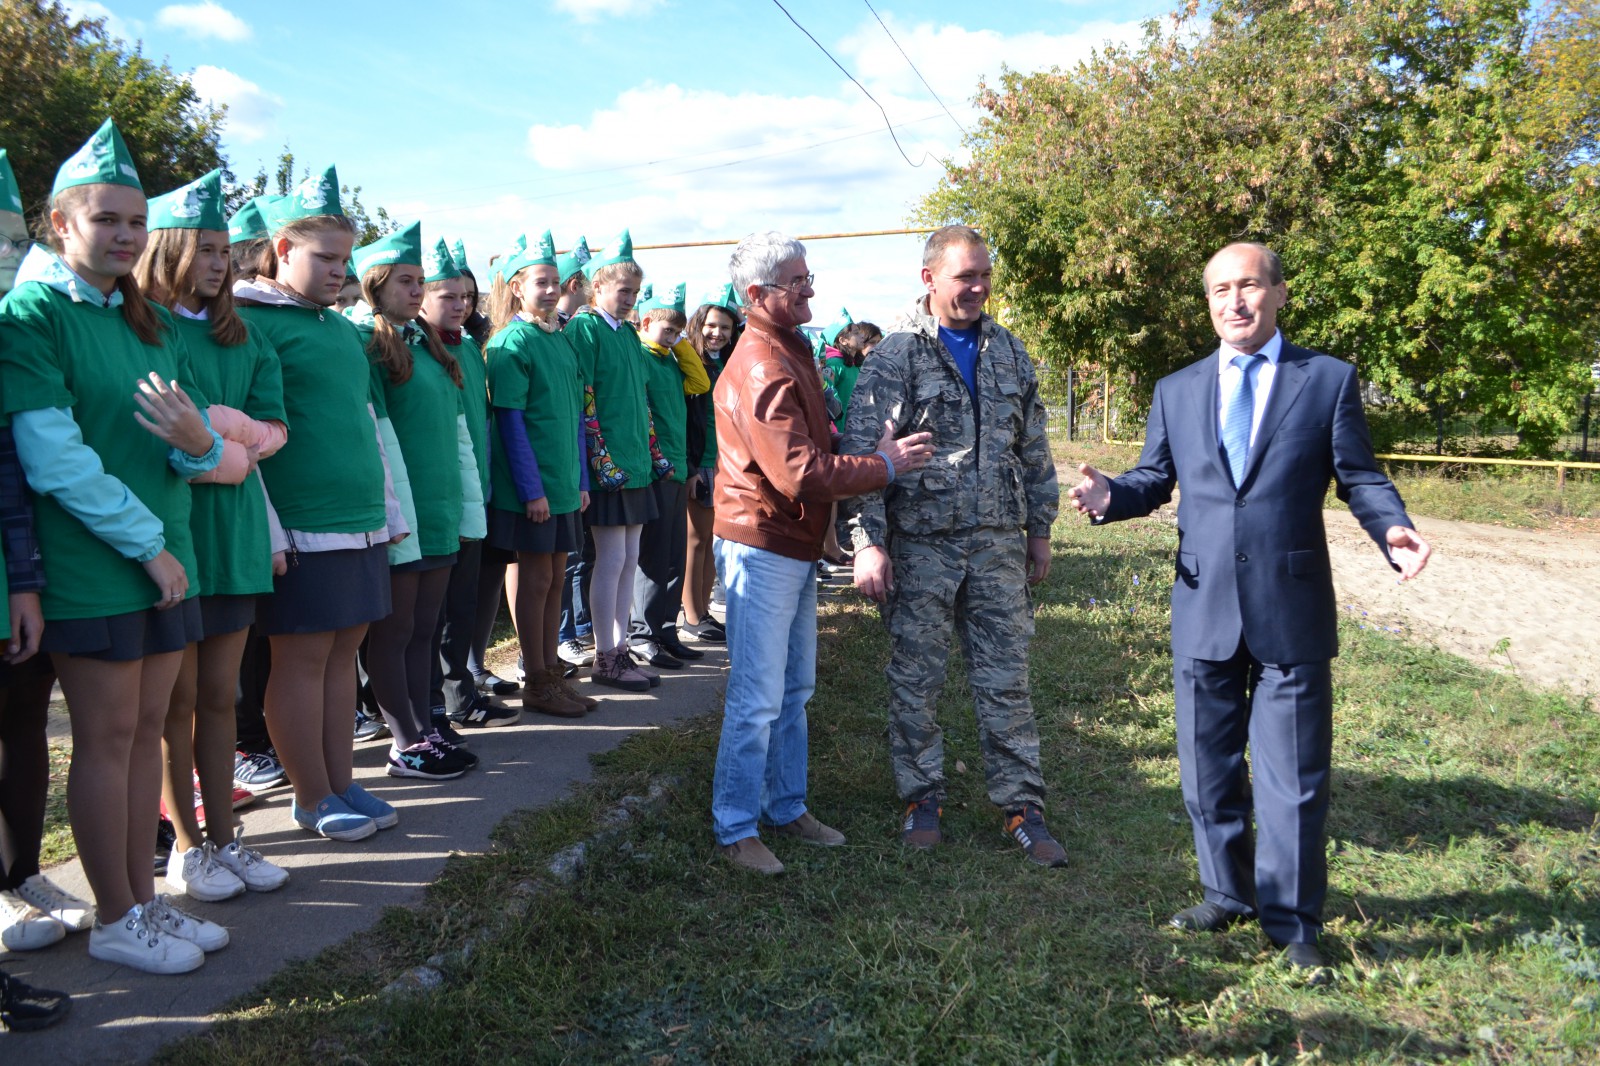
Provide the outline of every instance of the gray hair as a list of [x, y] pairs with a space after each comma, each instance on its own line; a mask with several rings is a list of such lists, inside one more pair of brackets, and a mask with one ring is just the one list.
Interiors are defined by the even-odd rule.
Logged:
[[779, 270], [784, 263], [806, 256], [805, 246], [800, 242], [775, 231], [767, 231], [749, 234], [739, 242], [730, 258], [729, 265], [731, 279], [741, 300], [746, 299], [749, 287], [755, 285], [769, 286], [780, 283]]

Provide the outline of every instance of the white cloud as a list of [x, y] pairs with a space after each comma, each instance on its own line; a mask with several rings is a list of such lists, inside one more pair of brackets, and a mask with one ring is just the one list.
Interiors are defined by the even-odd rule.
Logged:
[[284, 99], [231, 71], [213, 66], [203, 65], [196, 68], [191, 77], [191, 83], [197, 95], [206, 103], [228, 106], [225, 128], [231, 139], [246, 143], [254, 142], [270, 135], [275, 129], [277, 117], [284, 107]]
[[557, 11], [564, 13], [580, 22], [589, 23], [608, 17], [636, 17], [662, 5], [665, 0], [553, 0], [552, 5]]
[[136, 20], [125, 20], [116, 15], [104, 4], [88, 0], [71, 0], [63, 5], [72, 19], [89, 20], [103, 19], [105, 32], [112, 38], [119, 38], [130, 42], [138, 39], [143, 29], [143, 24]]
[[229, 42], [241, 42], [250, 38], [253, 31], [247, 22], [213, 0], [204, 0], [200, 3], [168, 5], [160, 9], [156, 17], [157, 25], [165, 29], [176, 30], [196, 39], [213, 38]]

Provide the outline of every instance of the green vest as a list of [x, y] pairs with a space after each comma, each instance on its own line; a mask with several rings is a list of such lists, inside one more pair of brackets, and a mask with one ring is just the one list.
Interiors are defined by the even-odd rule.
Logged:
[[[586, 461], [578, 448], [582, 395], [576, 356], [564, 332], [546, 333], [536, 325], [516, 320], [494, 335], [488, 345], [488, 372], [491, 401], [496, 408], [523, 411], [524, 423], [552, 516], [579, 510], [580, 464]], [[492, 505], [503, 510], [524, 514], [524, 503], [519, 500], [503, 447], [495, 447], [491, 454]]]
[[370, 371], [359, 333], [349, 321], [333, 310], [292, 307], [242, 307], [240, 313], [255, 332], [274, 350], [281, 364], [285, 409], [293, 430], [284, 448], [259, 466], [284, 529], [308, 532], [369, 533], [384, 528], [387, 518], [384, 489], [384, 471], [375, 429], [369, 413]]
[[614, 331], [597, 311], [575, 315], [563, 332], [577, 354], [578, 368], [584, 387], [593, 388], [600, 433], [613, 463], [629, 476], [624, 489], [649, 488], [653, 479], [649, 439], [649, 414], [645, 377], [645, 365], [639, 354], [640, 341], [634, 328], [624, 321]]
[[[414, 531], [423, 557], [450, 555], [459, 550], [463, 508], [462, 479], [457, 428], [463, 405], [462, 392], [427, 348], [419, 333], [412, 347], [413, 373], [404, 384], [393, 384], [387, 371], [376, 362], [370, 364], [372, 393], [379, 418], [389, 418], [401, 448], [419, 527]], [[372, 330], [358, 326], [365, 342], [371, 340]]]
[[[198, 582], [202, 595], [249, 595], [270, 592], [273, 587], [271, 552], [266, 503], [260, 479], [252, 473], [239, 485], [203, 484], [192, 486], [193, 507], [191, 521], [198, 567]], [[225, 348], [211, 337], [213, 323], [176, 316], [174, 321], [189, 350], [193, 379], [211, 402], [232, 407], [257, 420], [287, 421], [283, 401], [282, 377], [277, 356], [252, 333], [244, 344]]]
[[687, 480], [687, 408], [683, 386], [685, 378], [673, 351], [659, 352], [641, 341], [640, 355], [646, 367], [648, 400], [659, 451], [674, 465], [670, 481], [683, 482]]
[[[145, 346], [123, 320], [121, 309], [82, 304], [41, 284], [23, 284], [0, 303], [0, 389], [6, 413], [49, 408], [70, 408], [86, 445], [96, 452], [106, 473], [122, 482], [131, 494], [162, 522], [165, 547], [193, 578], [197, 571], [190, 528], [191, 496], [189, 484], [168, 465], [169, 446], [139, 426], [134, 418], [136, 382], [153, 371], [178, 384], [200, 408], [209, 402], [191, 380], [187, 347], [165, 308], [155, 309], [163, 328], [161, 345]], [[50, 497], [36, 498], [35, 519], [47, 584], [41, 596], [45, 620], [107, 617], [152, 608], [160, 594], [140, 563], [123, 557]], [[199, 582], [190, 580], [189, 596], [199, 595]]]

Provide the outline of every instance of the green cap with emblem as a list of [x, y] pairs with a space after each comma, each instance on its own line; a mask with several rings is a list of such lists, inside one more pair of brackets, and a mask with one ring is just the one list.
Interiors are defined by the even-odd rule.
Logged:
[[65, 189], [90, 184], [111, 184], [127, 186], [142, 191], [142, 185], [130, 154], [120, 132], [109, 117], [79, 150], [62, 164], [56, 176], [51, 195], [52, 200]]
[[215, 169], [192, 183], [150, 200], [148, 206], [148, 229], [152, 231], [164, 229], [191, 229], [221, 231], [230, 229], [223, 207], [222, 171]]
[[535, 266], [556, 266], [556, 256], [552, 234], [547, 230], [542, 234], [537, 246], [527, 248], [507, 263], [505, 276], [508, 280], [527, 268]]
[[639, 311], [642, 317], [651, 310], [662, 309], [674, 310], [681, 314], [686, 314], [686, 284], [679, 283], [674, 286], [663, 288], [659, 294], [653, 293], [648, 297], [641, 297], [638, 306]]
[[527, 246], [526, 234], [521, 234], [513, 243], [510, 248], [496, 259], [494, 263], [494, 276], [496, 281], [506, 281], [511, 275], [506, 269], [515, 261], [520, 259]]
[[827, 345], [834, 345], [840, 333], [854, 322], [847, 309], [841, 308], [834, 320], [822, 331], [821, 338]]
[[344, 215], [339, 198], [339, 183], [335, 167], [331, 164], [319, 174], [315, 173], [309, 175], [295, 186], [287, 196], [272, 198], [258, 198], [269, 232], [276, 233], [290, 223], [303, 219], [320, 216], [340, 216]]
[[400, 264], [423, 266], [421, 222], [415, 222], [353, 252], [352, 261], [357, 277], [363, 278], [372, 270], [380, 266]]
[[439, 238], [432, 248], [425, 250], [422, 264], [425, 273], [424, 282], [429, 283], [457, 278], [461, 277], [461, 271], [457, 268], [449, 250], [443, 239]]
[[0, 149], [0, 210], [24, 214], [24, 208], [19, 189], [6, 149]]
[[625, 228], [618, 236], [603, 249], [603, 258], [592, 258], [583, 268], [586, 275], [592, 279], [600, 269], [608, 266], [626, 263], [636, 263], [633, 257], [633, 244], [630, 232]]
[[451, 258], [458, 272], [463, 274], [471, 273], [469, 262], [463, 240], [457, 239], [451, 247]]
[[270, 236], [263, 210], [263, 202], [276, 197], [255, 197], [241, 206], [228, 221], [228, 229], [230, 244], [237, 244], [256, 239], [264, 239]]
[[579, 240], [571, 250], [559, 256], [557, 262], [559, 284], [564, 285], [576, 274], [583, 270], [592, 258], [592, 254], [587, 244], [586, 237], [580, 236]]
[[721, 287], [710, 291], [703, 295], [699, 302], [699, 306], [709, 306], [720, 307], [728, 311], [737, 317], [739, 305], [733, 283], [725, 283]]

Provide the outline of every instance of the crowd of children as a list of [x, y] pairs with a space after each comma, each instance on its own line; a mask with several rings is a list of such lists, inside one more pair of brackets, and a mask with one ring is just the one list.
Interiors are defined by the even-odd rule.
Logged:
[[[289, 784], [293, 821], [330, 841], [358, 840], [398, 824], [398, 812], [352, 779], [352, 743], [387, 738], [391, 776], [452, 780], [476, 765], [462, 732], [515, 723], [521, 710], [576, 719], [601, 703], [572, 682], [582, 665], [592, 686], [641, 693], [727, 635], [712, 615], [711, 491], [718, 443], [709, 394], [740, 331], [740, 302], [727, 284], [689, 308], [684, 284], [647, 286], [626, 231], [594, 256], [583, 239], [560, 255], [549, 232], [493, 258], [492, 285], [481, 295], [461, 242], [426, 241], [417, 223], [358, 248], [333, 167], [309, 176], [284, 196], [258, 196], [228, 216], [220, 171], [148, 201], [120, 132], [109, 120], [60, 170], [32, 241], [6, 153], [0, 149], [0, 530], [10, 606], [0, 622], [0, 938], [8, 950], [34, 950], [86, 931], [89, 955], [154, 973], [189, 972], [229, 940], [228, 930], [183, 911], [178, 896], [214, 901], [282, 886], [290, 874], [247, 846], [229, 815], [256, 790]], [[93, 903], [55, 886], [38, 867], [49, 769], [44, 723], [54, 681], [60, 681], [73, 733], [67, 809]], [[840, 316], [817, 360], [842, 414], [860, 358], [879, 335]], [[65, 1001], [0, 975], [0, 1020], [16, 1027], [48, 1023]], [[484, 660], [504, 589], [521, 649], [520, 678], [495, 677]], [[149, 845], [159, 812], [171, 843], [153, 872]]]

